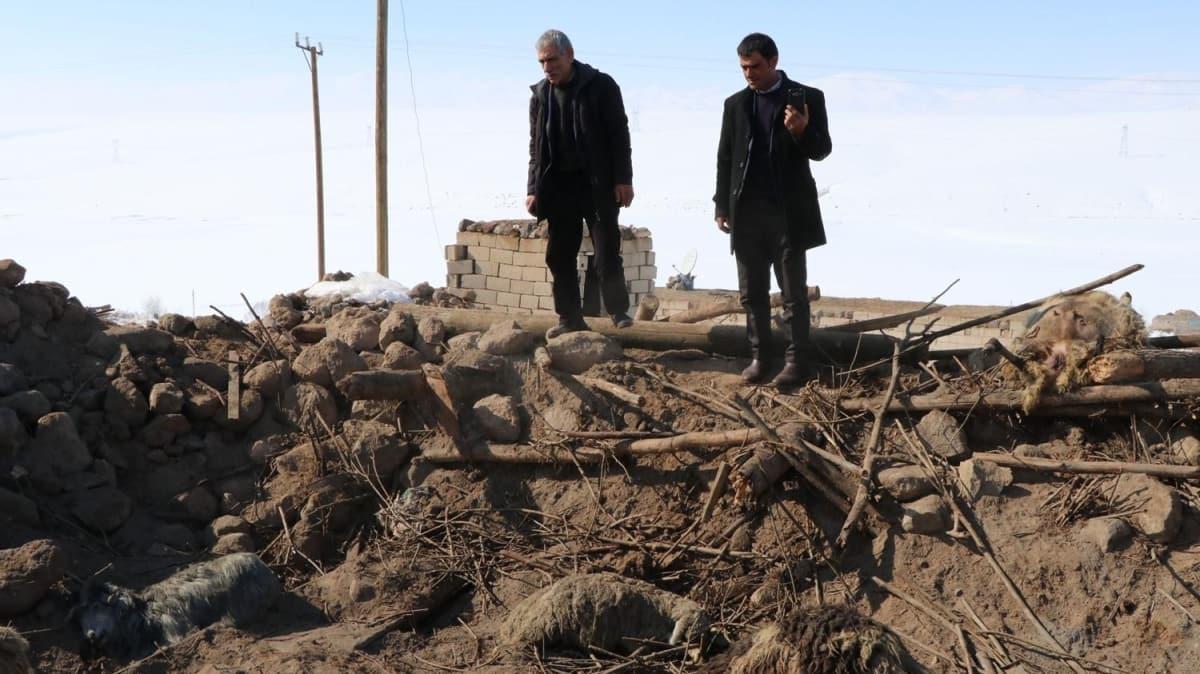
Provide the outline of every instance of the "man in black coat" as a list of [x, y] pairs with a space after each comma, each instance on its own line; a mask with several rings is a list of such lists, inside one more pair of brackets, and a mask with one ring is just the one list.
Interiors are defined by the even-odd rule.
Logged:
[[738, 268], [740, 299], [747, 315], [747, 328], [753, 361], [741, 374], [749, 384], [764, 381], [770, 369], [771, 341], [770, 275], [772, 266], [783, 297], [783, 316], [791, 341], [785, 352], [785, 364], [772, 383], [778, 386], [794, 386], [811, 379], [815, 372], [805, 355], [809, 340], [810, 319], [806, 283], [806, 250], [826, 243], [815, 183], [808, 162], [822, 160], [832, 152], [824, 95], [820, 90], [789, 80], [783, 71], [777, 70], [778, 50], [772, 38], [756, 32], [743, 39], [737, 49], [743, 73], [749, 86], [726, 99], [718, 151], [715, 220], [722, 232], [729, 233]]
[[620, 90], [613, 78], [574, 58], [573, 48], [566, 34], [552, 29], [543, 34], [536, 43], [537, 55], [546, 77], [532, 86], [530, 109], [530, 152], [526, 206], [531, 215], [548, 220], [548, 246], [545, 260], [552, 275], [554, 303], [559, 322], [547, 332], [547, 338], [588, 327], [583, 319], [576, 260], [582, 240], [582, 221], [588, 223], [604, 305], [616, 326], [623, 329], [632, 325], [620, 251], [621, 240], [618, 224], [618, 208], [631, 206], [633, 198], [630, 133]]

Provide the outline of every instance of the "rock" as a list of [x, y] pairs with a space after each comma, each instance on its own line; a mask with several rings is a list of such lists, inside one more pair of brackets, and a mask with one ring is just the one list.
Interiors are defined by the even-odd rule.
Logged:
[[505, 393], [507, 388], [511, 386], [510, 380], [512, 373], [511, 365], [505, 358], [473, 350], [453, 353], [442, 368], [443, 376], [449, 394], [459, 409], [466, 409], [483, 397], [496, 393]]
[[20, 326], [21, 311], [19, 305], [7, 296], [0, 294], [0, 338], [12, 340]]
[[5, 288], [14, 288], [23, 281], [27, 270], [22, 266], [11, 259], [4, 259], [0, 261], [0, 287]]
[[558, 336], [547, 342], [547, 349], [551, 356], [553, 367], [561, 371], [576, 374], [583, 373], [599, 362], [621, 359], [623, 352], [619, 343], [599, 333], [588, 331], [579, 331]]
[[576, 431], [581, 430], [580, 416], [578, 408], [567, 404], [557, 404], [544, 409], [541, 413], [544, 420], [549, 426], [555, 429], [565, 431]]
[[396, 342], [401, 342], [411, 346], [415, 339], [416, 327], [412, 316], [401, 308], [402, 305], [394, 305], [380, 325], [379, 344], [380, 349], [386, 351], [390, 345]]
[[47, 324], [55, 318], [55, 312], [56, 298], [43, 286], [39, 284], [26, 284], [13, 290], [12, 297], [20, 309], [22, 323], [42, 329], [41, 336], [45, 336], [44, 329]]
[[159, 328], [176, 336], [183, 336], [196, 328], [191, 318], [173, 313], [167, 313], [159, 316]]
[[246, 533], [231, 533], [219, 538], [213, 546], [211, 551], [213, 555], [220, 556], [243, 552], [252, 553], [256, 551], [256, 545], [253, 537]]
[[209, 360], [189, 356], [184, 359], [182, 370], [184, 374], [194, 379], [200, 380], [219, 390], [225, 390], [229, 383], [229, 372], [226, 366]]
[[405, 370], [412, 370], [419, 369], [425, 360], [421, 353], [402, 341], [395, 341], [389, 345], [380, 363], [380, 367], [384, 369]]
[[228, 417], [228, 406], [222, 406], [214, 418], [219, 427], [237, 431], [243, 431], [253, 425], [262, 415], [265, 409], [265, 402], [261, 393], [257, 389], [248, 388], [241, 391], [238, 400], [238, 416], [235, 420]]
[[183, 391], [172, 381], [155, 384], [151, 389], [149, 397], [149, 409], [156, 414], [163, 415], [169, 415], [178, 413], [183, 409], [185, 397]]
[[1013, 474], [1010, 468], [985, 461], [974, 459], [968, 459], [959, 464], [957, 468], [959, 479], [972, 499], [977, 500], [983, 496], [999, 496], [1013, 481]]
[[935, 486], [922, 467], [917, 465], [901, 465], [880, 470], [877, 477], [880, 486], [890, 493], [898, 502], [910, 502], [936, 492]]
[[520, 437], [521, 429], [521, 421], [518, 407], [512, 397], [493, 394], [482, 399], [474, 404], [473, 409], [476, 419], [487, 437], [493, 441], [503, 443], [513, 443]]
[[1124, 545], [1132, 535], [1133, 531], [1129, 524], [1121, 519], [1114, 517], [1100, 517], [1091, 519], [1086, 523], [1080, 532], [1081, 539], [1095, 544], [1103, 552], [1111, 552]]
[[174, 500], [182, 514], [190, 519], [206, 523], [212, 521], [219, 513], [219, 503], [208, 488], [203, 486], [196, 486], [191, 489], [176, 496]]
[[345, 343], [337, 339], [326, 337], [316, 344], [305, 349], [292, 363], [293, 372], [300, 381], [312, 383], [325, 388], [330, 389], [345, 376], [351, 373], [367, 369], [366, 364], [360, 356]]
[[1181, 427], [1172, 431], [1170, 437], [1170, 448], [1173, 456], [1181, 462], [1195, 466], [1200, 464], [1200, 439], [1186, 428]]
[[199, 382], [193, 382], [187, 386], [185, 393], [184, 412], [192, 422], [206, 421], [215, 417], [224, 408], [224, 402], [217, 392]]
[[132, 511], [132, 502], [125, 493], [111, 486], [105, 486], [72, 494], [71, 505], [71, 512], [83, 524], [100, 533], [109, 533], [120, 527], [130, 515]]
[[0, 398], [0, 408], [6, 408], [14, 411], [23, 422], [32, 424], [50, 412], [52, 407], [50, 402], [41, 391], [30, 390], [16, 393]]
[[257, 484], [254, 474], [245, 474], [234, 475], [217, 481], [215, 485], [216, 492], [219, 494], [220, 508], [222, 514], [227, 515], [240, 513], [245, 506], [254, 501], [257, 496]]
[[172, 444], [178, 435], [191, 431], [191, 424], [185, 416], [180, 414], [168, 414], [153, 418], [142, 430], [141, 435], [143, 443], [147, 446], [153, 448], [162, 448]]
[[968, 454], [965, 434], [954, 417], [941, 410], [933, 410], [925, 415], [915, 428], [916, 433], [929, 451], [949, 460], [957, 459]]
[[0, 523], [17, 523], [36, 528], [40, 523], [40, 518], [37, 506], [32, 500], [22, 495], [0, 487]]
[[902, 506], [902, 516], [901, 525], [903, 530], [910, 533], [927, 534], [938, 534], [947, 530], [949, 515], [947, 507], [938, 495], [930, 495]]
[[21, 450], [26, 444], [28, 440], [24, 425], [16, 412], [7, 408], [0, 407], [0, 460], [5, 453], [14, 453]]
[[349, 307], [339, 312], [326, 322], [327, 337], [341, 341], [348, 345], [354, 352], [379, 349], [381, 327], [379, 319], [373, 311], [365, 307]]
[[243, 336], [242, 330], [245, 328], [241, 323], [233, 322], [222, 317], [214, 315], [209, 315], [205, 316], [199, 316], [194, 318], [194, 323], [197, 333], [201, 335], [213, 336], [229, 338], [238, 338]]
[[337, 421], [337, 405], [331, 394], [323, 387], [313, 383], [303, 382], [287, 389], [282, 404], [282, 410], [288, 419], [296, 426], [323, 437], [326, 425], [331, 428]]
[[343, 438], [349, 446], [351, 457], [373, 478], [377, 477], [383, 484], [388, 484], [391, 476], [408, 458], [410, 451], [409, 445], [394, 426], [374, 421], [348, 420], [343, 423]]
[[224, 536], [232, 534], [253, 534], [253, 528], [250, 524], [240, 517], [231, 515], [224, 515], [217, 518], [210, 523], [206, 530], [207, 539], [213, 542]]
[[287, 447], [283, 445], [283, 439], [278, 436], [271, 436], [256, 441], [251, 447], [249, 456], [252, 462], [259, 465], [263, 465], [271, 458], [279, 455], [287, 451]]
[[1179, 531], [1182, 521], [1184, 509], [1182, 500], [1179, 493], [1150, 476], [1142, 474], [1127, 474], [1119, 477], [1114, 494], [1116, 503], [1123, 510], [1131, 510], [1135, 513], [1129, 517], [1129, 523], [1137, 530], [1154, 542], [1163, 544], [1171, 542]]
[[261, 392], [264, 396], [273, 397], [281, 393], [291, 384], [292, 372], [290, 361], [283, 359], [265, 362], [256, 366], [244, 375], [243, 382], [246, 386], [256, 389]]
[[52, 586], [60, 581], [66, 572], [66, 559], [60, 547], [50, 540], [40, 539], [12, 549], [0, 550], [0, 619], [10, 619], [26, 613], [40, 602]]
[[174, 344], [173, 336], [168, 332], [155, 328], [140, 326], [114, 326], [104, 330], [108, 335], [116, 339], [118, 343], [126, 345], [135, 354], [162, 354], [168, 352]]
[[141, 426], [149, 412], [149, 404], [136, 385], [131, 380], [121, 377], [113, 381], [106, 392], [105, 401], [105, 411], [108, 418], [120, 420], [131, 427]]
[[59, 476], [83, 470], [92, 463], [92, 457], [87, 447], [77, 433], [75, 425], [70, 415], [62, 412], [54, 412], [46, 415], [38, 421], [36, 435], [30, 447], [30, 461], [35, 475], [42, 471], [50, 471]]
[[249, 462], [247, 443], [243, 440], [237, 439], [227, 442], [221, 433], [214, 431], [206, 434], [204, 438], [204, 452], [207, 467], [210, 472], [222, 473], [246, 466]]
[[426, 344], [435, 347], [444, 343], [445, 333], [445, 325], [442, 320], [431, 316], [422, 319], [417, 326], [417, 336]]
[[537, 343], [538, 337], [535, 333], [524, 331], [515, 321], [502, 321], [492, 324], [489, 328], [478, 340], [477, 348], [482, 351], [496, 355], [517, 355], [531, 352]]
[[153, 506], [165, 506], [178, 494], [187, 490], [205, 477], [207, 460], [204, 454], [190, 453], [173, 462], [152, 469], [144, 480], [146, 500]]
[[28, 382], [23, 372], [14, 365], [7, 363], [0, 362], [0, 397], [4, 397], [28, 389]]
[[454, 351], [477, 348], [478, 343], [483, 333], [478, 331], [472, 331], [457, 335], [446, 341], [448, 351]]
[[90, 337], [85, 345], [85, 350], [89, 353], [106, 360], [110, 359], [116, 355], [120, 348], [121, 344], [114, 336], [106, 332], [97, 332]]
[[272, 297], [268, 304], [269, 317], [275, 325], [282, 330], [289, 330], [302, 322], [303, 318], [302, 312], [297, 310], [295, 302], [291, 296], [280, 294]]
[[195, 536], [187, 525], [177, 523], [164, 523], [155, 529], [153, 536], [154, 540], [176, 550], [187, 550], [195, 546]]

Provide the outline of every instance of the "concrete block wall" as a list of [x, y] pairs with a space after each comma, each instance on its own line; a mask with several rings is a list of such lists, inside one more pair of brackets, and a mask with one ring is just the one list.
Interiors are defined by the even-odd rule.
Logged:
[[[543, 229], [525, 228], [524, 235], [519, 228], [506, 228], [505, 234], [482, 231], [458, 231], [455, 244], [445, 247], [447, 271], [446, 288], [463, 296], [472, 291], [477, 304], [512, 313], [530, 313], [534, 311], [553, 311], [552, 277], [544, 262], [547, 242]], [[635, 307], [642, 298], [654, 292], [657, 270], [652, 238], [647, 229], [626, 229], [620, 246], [631, 307]], [[593, 252], [590, 240], [585, 236], [579, 258], [579, 269], [586, 269], [587, 259]]]

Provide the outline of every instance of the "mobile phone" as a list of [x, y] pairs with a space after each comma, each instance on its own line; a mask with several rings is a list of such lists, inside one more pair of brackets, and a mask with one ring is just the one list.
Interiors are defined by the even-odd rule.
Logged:
[[787, 91], [787, 104], [795, 107], [798, 112], [803, 113], [804, 111], [805, 99], [805, 93], [803, 88], [794, 88]]

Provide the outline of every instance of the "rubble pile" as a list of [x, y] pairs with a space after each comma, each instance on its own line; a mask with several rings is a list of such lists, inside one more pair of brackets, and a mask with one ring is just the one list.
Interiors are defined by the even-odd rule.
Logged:
[[[207, 557], [254, 551], [284, 580], [283, 604], [257, 632], [217, 625], [132, 665], [131, 671], [221, 671], [253, 661], [263, 672], [327, 668], [360, 671], [791, 671], [1061, 671], [1098, 666], [1143, 672], [1197, 659], [1187, 640], [1195, 571], [1174, 561], [1200, 542], [1196, 517], [1200, 456], [1191, 350], [1139, 344], [1132, 350], [1083, 350], [1068, 363], [1086, 374], [1040, 390], [1034, 404], [988, 357], [915, 348], [876, 363], [827, 364], [819, 380], [792, 392], [742, 386], [739, 361], [687, 349], [647, 350], [622, 344], [623, 334], [602, 326], [549, 340], [520, 318], [446, 305], [429, 286], [413, 288], [414, 303], [386, 305], [289, 294], [272, 297], [265, 314], [246, 324], [221, 316], [162, 316], [152, 325], [109, 325], [57, 283], [27, 282], [19, 264], [0, 260], [0, 618], [27, 635], [35, 665], [77, 670], [80, 638], [68, 624], [73, 592], [97, 571], [138, 589]], [[1134, 353], [1143, 369], [1133, 372], [1122, 353]], [[130, 663], [100, 662], [104, 672]]]

